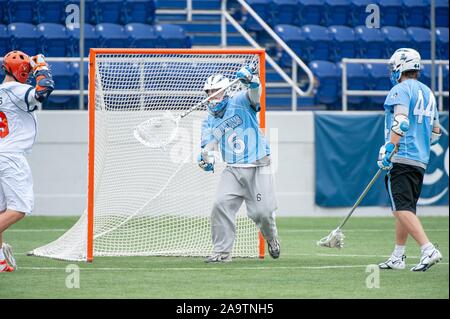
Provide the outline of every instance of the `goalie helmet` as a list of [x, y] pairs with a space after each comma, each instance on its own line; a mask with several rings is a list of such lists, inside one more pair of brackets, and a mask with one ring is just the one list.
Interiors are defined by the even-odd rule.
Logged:
[[[209, 96], [216, 91], [228, 86], [230, 82], [228, 78], [220, 74], [216, 74], [218, 75], [213, 75], [209, 77], [206, 81], [203, 88], [206, 94]], [[223, 94], [223, 98], [216, 97], [208, 102], [207, 106], [209, 113], [215, 117], [222, 117], [226, 108], [228, 100], [228, 93], [226, 90]]]
[[5, 55], [3, 61], [2, 68], [5, 72], [7, 74], [13, 77], [17, 81], [21, 83], [26, 83], [28, 79], [30, 71], [31, 71], [30, 58], [28, 55], [20, 51], [11, 51]]
[[415, 70], [419, 71], [421, 67], [421, 59], [420, 55], [416, 50], [408, 48], [400, 48], [402, 49], [397, 49], [391, 57], [389, 61], [390, 75], [390, 79], [393, 85], [396, 85], [399, 81], [403, 72], [411, 70]]

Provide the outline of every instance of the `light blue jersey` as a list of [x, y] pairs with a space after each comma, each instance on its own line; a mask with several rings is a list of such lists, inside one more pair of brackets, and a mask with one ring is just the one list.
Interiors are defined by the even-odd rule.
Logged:
[[264, 157], [270, 154], [270, 148], [265, 138], [259, 128], [259, 124], [257, 118], [257, 114], [260, 105], [252, 106], [247, 95], [246, 91], [242, 91], [231, 97], [230, 97], [223, 117], [217, 118], [209, 114], [207, 119], [203, 122], [202, 129], [202, 139], [201, 144], [202, 148], [209, 143], [214, 142], [218, 143], [224, 161], [229, 164], [251, 164]]
[[385, 139], [387, 143], [390, 138], [392, 124], [394, 116], [394, 106], [401, 105], [402, 112], [407, 113], [409, 120], [409, 129], [404, 137], [400, 141], [398, 153], [394, 157], [393, 162], [415, 165], [425, 168], [428, 163], [430, 155], [430, 139], [433, 126], [436, 126], [439, 120], [439, 115], [436, 106], [436, 101], [434, 95], [428, 87], [419, 81], [414, 79], [408, 79], [394, 86], [390, 91], [387, 97], [384, 105], [385, 111]]

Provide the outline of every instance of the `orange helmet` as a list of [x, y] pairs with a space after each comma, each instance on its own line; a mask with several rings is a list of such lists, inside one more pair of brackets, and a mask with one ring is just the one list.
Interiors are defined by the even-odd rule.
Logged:
[[28, 55], [20, 51], [11, 51], [4, 56], [2, 67], [5, 70], [6, 74], [13, 76], [15, 80], [21, 83], [26, 83], [30, 72], [31, 71], [30, 58]]

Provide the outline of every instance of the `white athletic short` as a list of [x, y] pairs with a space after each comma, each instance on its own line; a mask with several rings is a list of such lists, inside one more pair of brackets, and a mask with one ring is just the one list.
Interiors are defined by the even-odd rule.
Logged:
[[0, 212], [9, 209], [28, 214], [32, 213], [34, 206], [33, 181], [31, 171], [25, 156], [21, 154], [11, 154], [13, 153], [4, 154], [0, 153]]

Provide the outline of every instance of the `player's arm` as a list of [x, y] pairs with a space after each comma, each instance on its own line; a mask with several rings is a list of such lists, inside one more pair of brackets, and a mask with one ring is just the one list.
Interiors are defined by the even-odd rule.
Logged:
[[442, 134], [441, 128], [440, 127], [439, 114], [437, 110], [436, 110], [434, 114], [433, 121], [430, 144], [433, 145], [437, 144]]
[[261, 89], [260, 80], [255, 71], [254, 67], [250, 66], [245, 66], [238, 71], [236, 75], [240, 80], [247, 88], [246, 94], [252, 108], [257, 112], [260, 110], [260, 99], [262, 90]]
[[199, 167], [206, 171], [214, 171], [215, 157], [216, 152], [218, 151], [218, 147], [217, 142], [212, 132], [212, 128], [209, 122], [209, 118], [202, 122], [201, 141], [201, 153], [199, 154], [197, 159]]
[[32, 72], [36, 80], [36, 85], [34, 95], [34, 99], [40, 103], [43, 103], [49, 96], [54, 89], [54, 82], [50, 71], [47, 62], [45, 61], [45, 57], [41, 54], [34, 56], [30, 59], [30, 64], [32, 68]]

